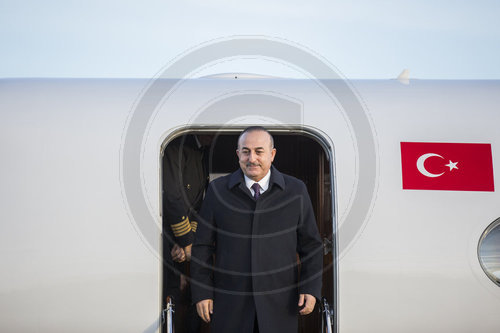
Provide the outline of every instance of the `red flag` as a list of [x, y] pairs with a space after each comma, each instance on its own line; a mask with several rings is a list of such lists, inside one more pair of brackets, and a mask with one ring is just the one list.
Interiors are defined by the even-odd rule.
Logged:
[[402, 167], [403, 189], [438, 190], [473, 191], [494, 191], [494, 183], [491, 144], [463, 143], [437, 143], [415, 142], [401, 142], [401, 153]]

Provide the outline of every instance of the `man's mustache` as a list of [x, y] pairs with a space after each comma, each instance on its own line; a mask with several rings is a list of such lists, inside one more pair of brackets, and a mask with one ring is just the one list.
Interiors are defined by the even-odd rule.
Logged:
[[252, 166], [260, 166], [260, 164], [256, 163], [247, 163], [246, 165], [247, 167]]

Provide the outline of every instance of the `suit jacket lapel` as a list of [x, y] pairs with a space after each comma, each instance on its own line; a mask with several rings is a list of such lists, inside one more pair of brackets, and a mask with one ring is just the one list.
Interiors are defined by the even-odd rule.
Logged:
[[254, 199], [250, 191], [246, 186], [243, 176], [243, 173], [241, 169], [236, 170], [238, 171], [233, 172], [230, 176], [230, 178], [228, 184], [228, 188], [231, 189], [237, 186], [241, 191], [247, 195], [253, 200], [255, 200]]

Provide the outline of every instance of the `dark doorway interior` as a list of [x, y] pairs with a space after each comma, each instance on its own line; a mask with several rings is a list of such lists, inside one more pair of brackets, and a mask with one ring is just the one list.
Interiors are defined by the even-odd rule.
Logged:
[[[330, 168], [331, 161], [323, 146], [310, 136], [304, 133], [276, 132], [270, 131], [273, 135], [277, 152], [274, 164], [279, 171], [293, 176], [304, 181], [308, 189], [314, 209], [319, 231], [324, 243], [332, 242], [333, 235], [332, 178]], [[234, 133], [223, 132], [197, 131], [192, 130], [191, 134], [197, 133], [214, 134], [209, 161], [209, 171], [212, 176], [230, 173], [234, 171], [239, 167], [237, 157], [235, 152], [238, 134]], [[322, 293], [330, 305], [334, 305], [334, 273], [333, 255], [331, 251], [324, 255], [323, 266], [323, 288]], [[318, 302], [315, 310], [312, 314], [299, 318], [299, 333], [320, 332], [322, 319]], [[181, 311], [187, 304], [175, 304], [177, 311]], [[209, 332], [208, 326], [204, 326], [199, 332]], [[167, 298], [164, 294], [165, 286], [162, 286], [162, 299]], [[162, 332], [167, 332], [166, 328], [162, 326]], [[178, 328], [176, 332], [182, 332], [182, 328]], [[162, 184], [164, 189], [169, 184]]]

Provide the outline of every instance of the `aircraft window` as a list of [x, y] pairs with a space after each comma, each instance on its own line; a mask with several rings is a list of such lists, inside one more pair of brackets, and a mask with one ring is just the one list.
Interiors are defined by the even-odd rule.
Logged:
[[500, 217], [490, 224], [484, 232], [479, 242], [478, 251], [479, 260], [482, 268], [488, 277], [496, 284], [500, 287]]

